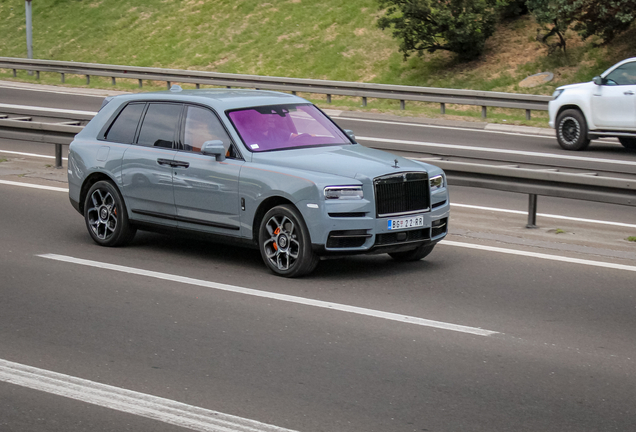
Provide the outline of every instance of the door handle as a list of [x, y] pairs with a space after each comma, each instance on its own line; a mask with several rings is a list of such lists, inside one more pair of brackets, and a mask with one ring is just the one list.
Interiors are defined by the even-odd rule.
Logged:
[[172, 161], [171, 166], [175, 168], [187, 168], [189, 167], [189, 163], [188, 162], [180, 161]]
[[159, 165], [170, 165], [171, 167], [172, 161], [173, 160], [168, 159], [162, 159], [160, 158], [156, 160]]
[[624, 91], [624, 95], [634, 95], [634, 92], [630, 90], [625, 92]]

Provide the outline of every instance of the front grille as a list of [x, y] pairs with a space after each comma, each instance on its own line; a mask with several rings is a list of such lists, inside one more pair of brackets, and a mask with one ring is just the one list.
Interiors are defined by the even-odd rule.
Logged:
[[330, 231], [327, 243], [327, 248], [348, 248], [361, 247], [371, 235], [365, 230], [344, 230], [340, 231]]
[[375, 195], [377, 216], [380, 217], [397, 214], [426, 211], [430, 210], [430, 202], [429, 181], [427, 173], [415, 172], [408, 172], [376, 178], [374, 182]]
[[378, 234], [376, 236], [375, 246], [389, 245], [394, 244], [398, 244], [404, 242], [411, 242], [421, 240], [429, 240], [429, 228], [425, 228], [423, 229], [404, 231], [400, 231], [388, 233]]

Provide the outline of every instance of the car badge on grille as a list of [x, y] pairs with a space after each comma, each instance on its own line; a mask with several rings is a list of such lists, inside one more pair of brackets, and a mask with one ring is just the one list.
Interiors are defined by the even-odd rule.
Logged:
[[394, 165], [391, 167], [395, 168], [399, 168], [398, 164], [398, 160], [396, 158], [394, 161]]

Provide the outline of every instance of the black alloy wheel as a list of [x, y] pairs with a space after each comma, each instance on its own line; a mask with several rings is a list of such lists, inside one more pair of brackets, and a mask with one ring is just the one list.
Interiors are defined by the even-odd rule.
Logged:
[[313, 271], [319, 262], [319, 258], [312, 250], [309, 232], [301, 215], [292, 205], [280, 205], [271, 209], [265, 214], [259, 229], [259, 247], [263, 260], [270, 270], [279, 276], [288, 277], [300, 277]]
[[98, 181], [90, 189], [87, 194], [84, 205], [84, 213], [86, 225], [89, 233], [94, 241], [101, 246], [119, 246], [130, 242], [136, 233], [136, 228], [130, 225], [124, 203], [122, 198], [116, 187], [111, 183], [107, 181]]
[[404, 262], [417, 261], [422, 259], [429, 255], [433, 251], [435, 244], [431, 245], [423, 245], [412, 250], [407, 251], [403, 252], [399, 252], [389, 253], [389, 255], [395, 260], [400, 262]]
[[576, 151], [583, 150], [589, 146], [590, 141], [587, 136], [588, 133], [586, 120], [581, 111], [574, 109], [567, 109], [558, 115], [556, 123], [556, 135], [558, 143], [563, 149]]

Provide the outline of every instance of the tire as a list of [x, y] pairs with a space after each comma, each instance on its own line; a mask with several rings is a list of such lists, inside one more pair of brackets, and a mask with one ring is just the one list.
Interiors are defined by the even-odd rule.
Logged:
[[263, 261], [270, 270], [277, 275], [285, 277], [298, 277], [308, 274], [313, 271], [319, 262], [319, 258], [312, 250], [309, 232], [302, 217], [292, 205], [280, 205], [271, 209], [265, 214], [259, 229], [259, 247]]
[[636, 138], [624, 137], [620, 137], [618, 138], [620, 142], [626, 149], [635, 150], [636, 150]]
[[107, 181], [98, 181], [88, 191], [84, 204], [84, 215], [87, 228], [92, 239], [99, 245], [109, 247], [125, 245], [133, 239], [136, 233], [136, 228], [129, 223], [126, 207], [120, 194], [116, 187], [111, 183]]
[[558, 115], [556, 123], [556, 135], [559, 145], [564, 149], [578, 151], [583, 150], [589, 146], [590, 141], [587, 136], [588, 132], [586, 120], [581, 111], [574, 109], [567, 109]]
[[423, 245], [412, 250], [402, 252], [388, 253], [395, 261], [404, 262], [417, 261], [422, 259], [429, 255], [433, 251], [435, 244], [431, 245]]

